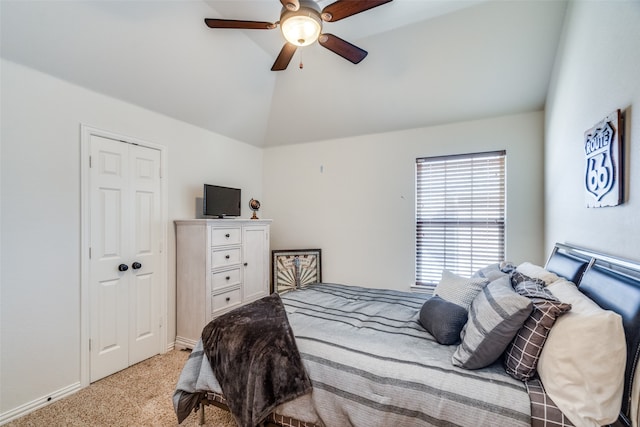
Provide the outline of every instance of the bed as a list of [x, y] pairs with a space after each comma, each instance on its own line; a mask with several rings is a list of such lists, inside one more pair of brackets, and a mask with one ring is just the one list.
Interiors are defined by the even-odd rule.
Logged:
[[[520, 326], [517, 335], [508, 337], [507, 349], [501, 350], [498, 358], [484, 367], [475, 363], [480, 350], [465, 358], [464, 341], [446, 345], [437, 342], [442, 338], [439, 331], [427, 332], [425, 308], [437, 307], [434, 302], [446, 292], [435, 295], [322, 283], [269, 298], [286, 312], [288, 332], [295, 338], [285, 345], [294, 349], [312, 386], [259, 407], [269, 415], [259, 414], [260, 422], [284, 426], [420, 426], [443, 425], [478, 426], [554, 426], [614, 424], [618, 426], [637, 425], [638, 391], [633, 382], [638, 362], [640, 334], [640, 283], [637, 264], [573, 246], [557, 243], [544, 268], [527, 263], [516, 266], [497, 266], [478, 272], [475, 280], [486, 279], [479, 294], [467, 307], [469, 320], [462, 335], [470, 341], [478, 309], [483, 298], [492, 303], [503, 291], [496, 284], [520, 275], [527, 287], [534, 281], [562, 300], [566, 298], [574, 304], [557, 302], [567, 312], [558, 316], [537, 356], [534, 372], [524, 380], [518, 377], [529, 350], [522, 352], [516, 340], [525, 328]], [[235, 399], [226, 399], [232, 393], [223, 372], [209, 363], [214, 350], [219, 353], [224, 346], [212, 344], [206, 327], [202, 338], [193, 350], [181, 374], [173, 399], [179, 422], [194, 409], [200, 411], [200, 419], [204, 422], [204, 406], [211, 404], [226, 408], [236, 408]], [[258, 379], [256, 384], [266, 383], [296, 370], [270, 359], [269, 380]], [[518, 354], [516, 376], [507, 373], [514, 354]], [[501, 325], [492, 331], [501, 340], [506, 340]], [[494, 341], [490, 346], [476, 346], [484, 351], [494, 352]], [[251, 393], [251, 401], [261, 393], [252, 389]], [[277, 366], [285, 366], [286, 372], [278, 373]], [[242, 425], [258, 424], [243, 419]]]

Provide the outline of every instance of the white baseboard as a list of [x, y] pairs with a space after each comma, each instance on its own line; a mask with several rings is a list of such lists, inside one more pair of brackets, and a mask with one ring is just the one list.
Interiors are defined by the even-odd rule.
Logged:
[[0, 426], [23, 416], [29, 413], [46, 406], [60, 399], [73, 394], [82, 389], [80, 382], [78, 382], [41, 397], [6, 412], [0, 414]]
[[184, 349], [193, 349], [197, 343], [197, 341], [192, 339], [179, 336], [176, 337], [175, 346], [176, 348], [181, 350]]

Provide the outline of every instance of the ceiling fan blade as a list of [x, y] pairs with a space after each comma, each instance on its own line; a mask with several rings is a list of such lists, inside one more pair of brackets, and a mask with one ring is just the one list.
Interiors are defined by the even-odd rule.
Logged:
[[292, 11], [296, 11], [300, 8], [299, 0], [280, 0], [281, 3], [287, 10]]
[[367, 56], [368, 52], [336, 36], [332, 34], [323, 33], [319, 38], [318, 41], [321, 45], [355, 64], [357, 64]]
[[387, 3], [393, 0], [339, 0], [324, 8], [321, 15], [323, 20], [327, 22], [334, 22]]
[[281, 71], [286, 69], [296, 51], [297, 47], [289, 42], [285, 43], [271, 69], [271, 71]]
[[205, 18], [205, 23], [208, 27], [213, 28], [219, 28], [242, 29], [273, 29], [277, 27], [275, 23], [255, 21], [233, 20], [221, 19]]

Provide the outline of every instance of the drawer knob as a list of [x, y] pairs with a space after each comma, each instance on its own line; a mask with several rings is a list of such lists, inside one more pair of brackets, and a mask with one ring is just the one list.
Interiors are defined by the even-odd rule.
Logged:
[[231, 258], [229, 257], [231, 256], [227, 254], [225, 257], [227, 259]]
[[245, 267], [248, 266], [248, 263], [245, 262], [244, 265]]
[[230, 238], [230, 234], [228, 233], [226, 234], [225, 235], [226, 238]]
[[226, 302], [229, 302], [230, 301], [230, 297], [226, 297]]
[[226, 276], [226, 279], [227, 281], [230, 280], [230, 276]]

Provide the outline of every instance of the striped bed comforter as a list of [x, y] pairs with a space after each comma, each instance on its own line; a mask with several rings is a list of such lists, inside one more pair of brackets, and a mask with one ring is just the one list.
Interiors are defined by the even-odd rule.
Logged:
[[[305, 367], [313, 384], [313, 392], [279, 406], [275, 412], [299, 420], [329, 427], [447, 426], [531, 426], [530, 400], [524, 383], [508, 376], [500, 363], [478, 370], [465, 370], [452, 365], [451, 358], [456, 346], [441, 346], [418, 323], [419, 310], [428, 296], [421, 294], [323, 283], [313, 285], [281, 295]], [[205, 357], [203, 363], [197, 363], [199, 372], [192, 373], [194, 385], [192, 391], [208, 390], [221, 393], [217, 381], [207, 379], [212, 376]]]

